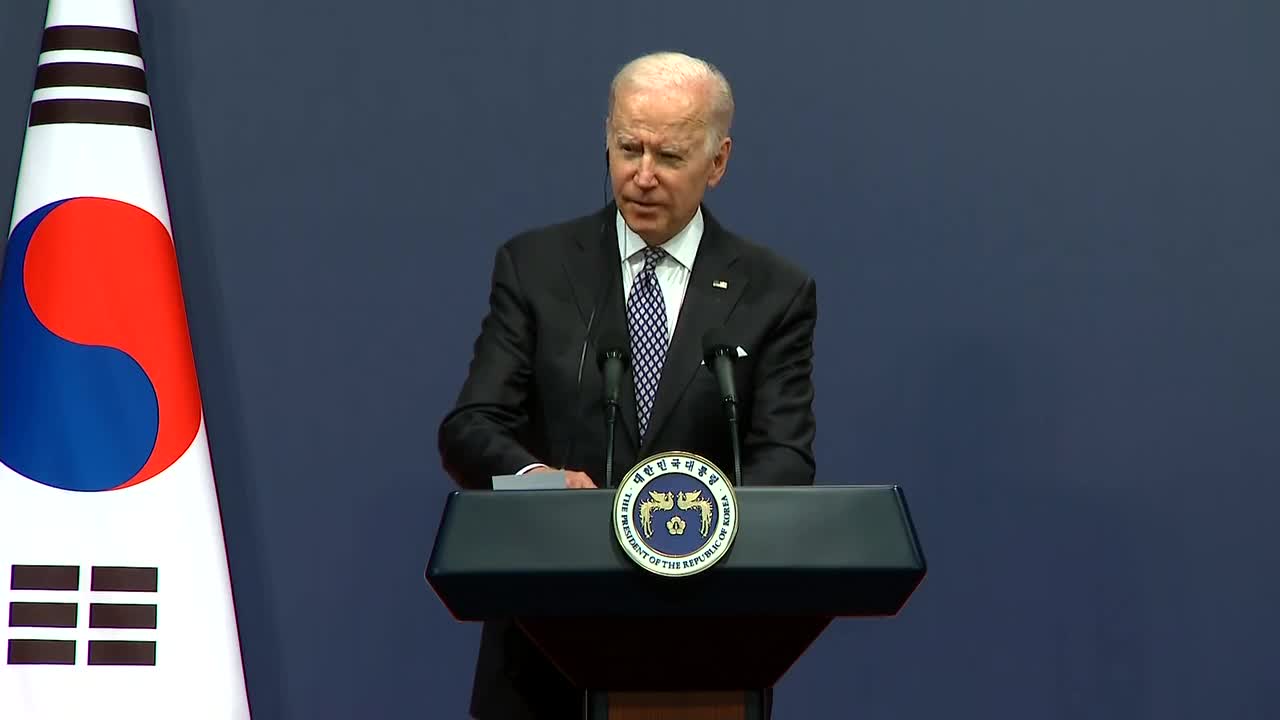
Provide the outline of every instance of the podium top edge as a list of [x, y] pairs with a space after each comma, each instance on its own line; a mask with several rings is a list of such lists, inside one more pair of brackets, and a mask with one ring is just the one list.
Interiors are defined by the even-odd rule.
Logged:
[[[734, 488], [735, 493], [748, 492], [781, 492], [798, 493], [833, 490], [878, 491], [902, 491], [903, 485], [896, 483], [889, 484], [827, 484], [805, 485], [751, 485]], [[567, 488], [545, 489], [515, 489], [503, 490], [467, 488], [453, 488], [447, 495], [481, 494], [526, 495], [532, 493], [579, 493], [584, 492], [615, 493], [617, 488], [572, 489]]]

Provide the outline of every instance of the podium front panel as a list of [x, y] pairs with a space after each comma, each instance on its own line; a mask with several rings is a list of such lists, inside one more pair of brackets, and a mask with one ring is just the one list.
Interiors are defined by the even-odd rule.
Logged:
[[637, 566], [620, 548], [612, 524], [614, 490], [462, 491], [450, 495], [427, 570], [428, 582], [458, 620], [483, 620], [507, 617], [793, 616], [800, 617], [881, 616], [897, 613], [927, 570], [901, 490], [895, 486], [793, 486], [737, 488], [738, 530], [730, 551], [715, 565], [696, 575], [674, 578], [657, 576]]

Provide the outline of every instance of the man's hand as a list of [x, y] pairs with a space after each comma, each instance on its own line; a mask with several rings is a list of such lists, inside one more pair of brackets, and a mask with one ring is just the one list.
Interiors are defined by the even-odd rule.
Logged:
[[[598, 487], [586, 473], [579, 471], [566, 470], [566, 488], [575, 489], [594, 489]], [[530, 473], [549, 472], [554, 472], [555, 469], [547, 467], [539, 467], [529, 471]]]

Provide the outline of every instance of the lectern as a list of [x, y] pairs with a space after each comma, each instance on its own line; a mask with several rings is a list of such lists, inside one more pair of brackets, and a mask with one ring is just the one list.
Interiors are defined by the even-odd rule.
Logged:
[[690, 577], [662, 577], [643, 570], [622, 551], [612, 526], [613, 490], [461, 491], [450, 494], [426, 571], [427, 581], [455, 618], [463, 622], [513, 618], [548, 657], [584, 694], [584, 717], [590, 720], [767, 720], [772, 687], [834, 618], [896, 615], [924, 577], [927, 568], [901, 489], [895, 486], [801, 486], [737, 488], [738, 530], [729, 552], [711, 568]]

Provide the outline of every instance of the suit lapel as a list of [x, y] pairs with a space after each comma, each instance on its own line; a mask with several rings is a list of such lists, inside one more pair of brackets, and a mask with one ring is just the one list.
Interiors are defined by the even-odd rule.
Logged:
[[599, 224], [586, 225], [572, 239], [571, 251], [564, 254], [563, 264], [567, 282], [570, 287], [584, 326], [590, 322], [595, 303], [602, 297], [600, 293], [609, 279], [602, 272], [608, 262], [621, 263], [617, 258], [616, 228], [612, 222], [614, 206], [610, 205], [598, 216]]
[[[575, 238], [575, 246], [565, 255], [564, 264], [567, 282], [572, 291], [580, 314], [584, 334], [589, 324], [591, 340], [584, 363], [583, 376], [594, 375], [599, 379], [599, 370], [595, 361], [599, 350], [597, 342], [602, 328], [609, 326], [620, 328], [625, 338], [627, 326], [621, 283], [621, 266], [616, 231], [616, 205], [610, 203], [599, 216], [600, 225], [591, 225]], [[625, 371], [620, 392], [622, 436], [629, 438], [632, 448], [639, 447], [638, 424], [633, 379], [630, 372]], [[602, 303], [593, 321], [592, 314], [597, 302]], [[587, 402], [599, 402], [598, 397]]]
[[665, 423], [697, 372], [707, 372], [702, 366], [701, 348], [703, 336], [708, 329], [721, 326], [737, 303], [745, 287], [746, 275], [735, 266], [738, 256], [729, 238], [704, 208], [705, 227], [671, 343], [664, 363], [645, 441], [641, 449], [641, 458], [649, 453], [654, 438], [659, 436]]

